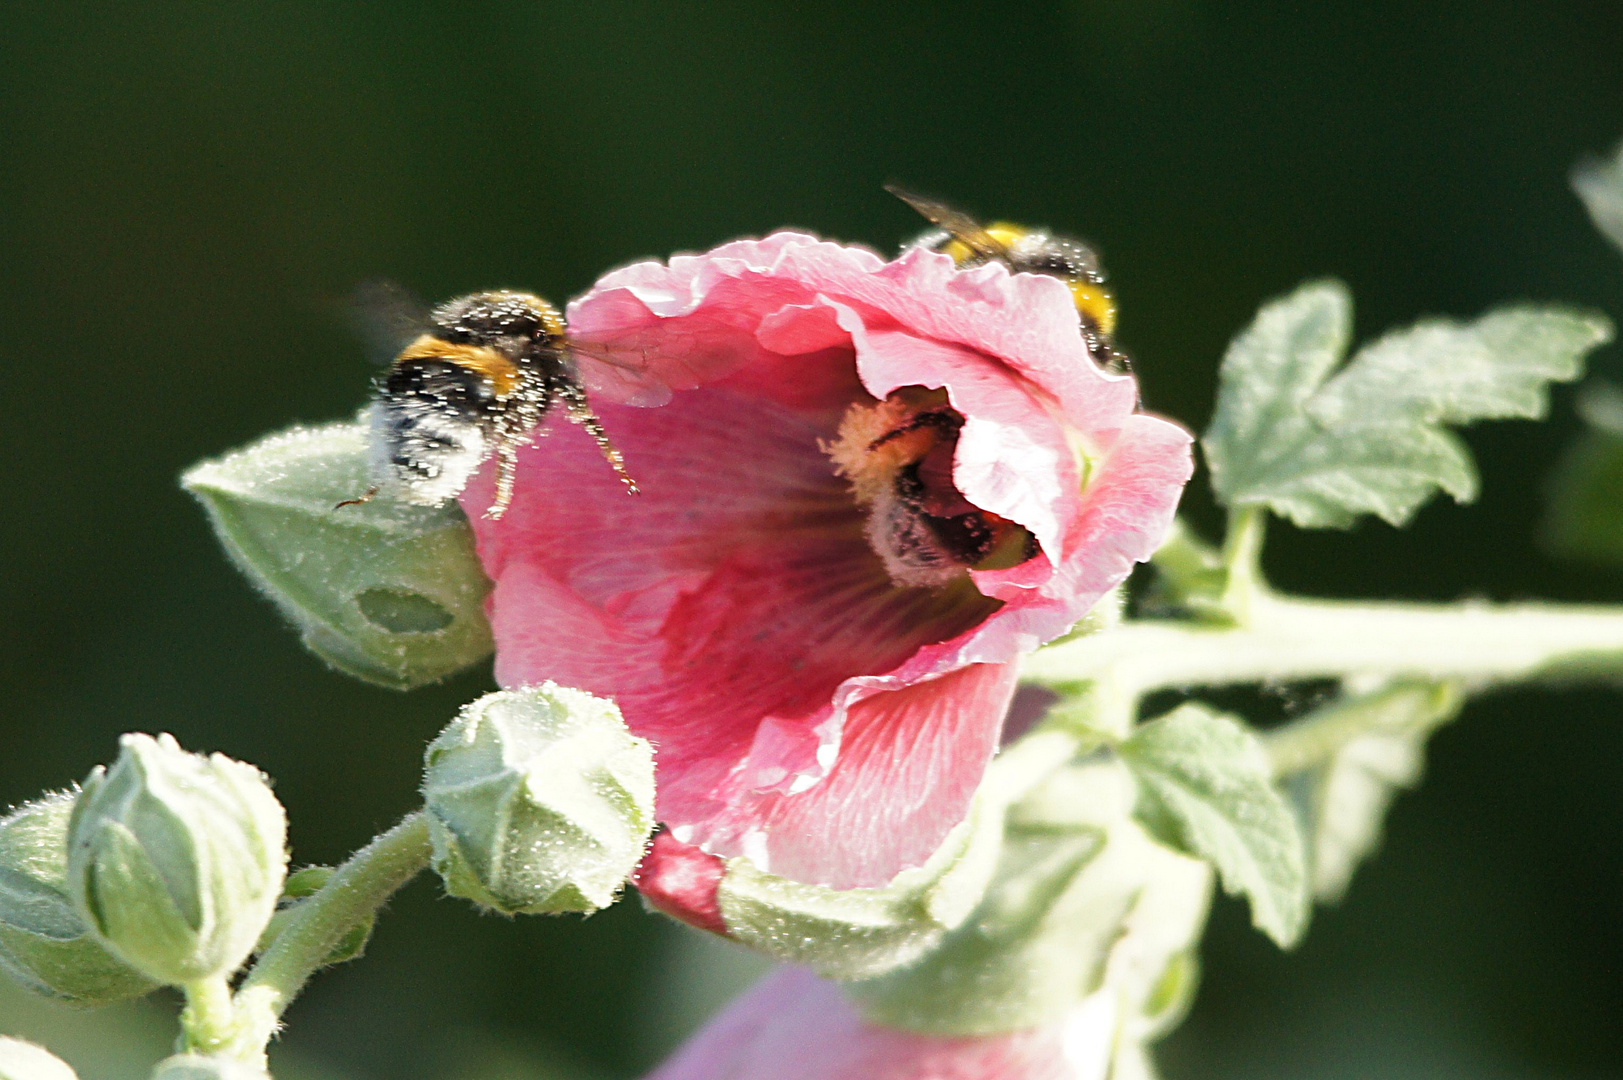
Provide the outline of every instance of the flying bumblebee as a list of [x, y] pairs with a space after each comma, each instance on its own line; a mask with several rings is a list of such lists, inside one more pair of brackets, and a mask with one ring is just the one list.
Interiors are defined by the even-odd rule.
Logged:
[[1013, 272], [1028, 272], [1057, 277], [1069, 287], [1080, 317], [1085, 342], [1096, 361], [1105, 367], [1118, 370], [1129, 367], [1127, 355], [1115, 347], [1112, 337], [1117, 315], [1114, 297], [1105, 285], [1106, 277], [1096, 252], [1080, 240], [1008, 222], [994, 222], [984, 226], [970, 216], [946, 204], [889, 184], [885, 189], [904, 201], [939, 228], [928, 231], [905, 246], [920, 247], [948, 254], [963, 269], [995, 261], [1003, 264]]
[[496, 491], [486, 516], [499, 519], [513, 498], [519, 452], [556, 405], [593, 438], [630, 493], [639, 489], [588, 401], [581, 371], [596, 366], [597, 382], [634, 388], [648, 381], [639, 356], [605, 351], [570, 339], [560, 312], [534, 294], [503, 290], [472, 293], [427, 310], [400, 287], [376, 281], [359, 289], [354, 310], [359, 330], [390, 358], [387, 371], [378, 381], [371, 413], [374, 487], [365, 494], [340, 506], [367, 501], [380, 491], [411, 504], [437, 506], [455, 498], [489, 457], [497, 460]]

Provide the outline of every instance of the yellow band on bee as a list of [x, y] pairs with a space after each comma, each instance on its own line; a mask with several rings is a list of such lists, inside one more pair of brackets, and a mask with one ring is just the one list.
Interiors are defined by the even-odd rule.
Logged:
[[984, 231], [990, 237], [1006, 248], [1012, 247], [1032, 231], [1026, 227], [1010, 222], [998, 221], [987, 226]]
[[1117, 310], [1113, 295], [1102, 285], [1080, 279], [1067, 280], [1076, 307], [1083, 316], [1088, 319], [1106, 336], [1113, 335], [1117, 319]]
[[452, 343], [427, 333], [414, 341], [398, 356], [397, 361], [422, 360], [441, 360], [475, 372], [489, 381], [498, 397], [507, 397], [516, 389], [521, 375], [516, 364], [502, 353], [489, 347]]

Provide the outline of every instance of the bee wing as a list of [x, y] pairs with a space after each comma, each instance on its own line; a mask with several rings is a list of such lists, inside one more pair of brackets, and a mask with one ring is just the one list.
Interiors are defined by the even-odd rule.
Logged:
[[668, 383], [654, 374], [647, 350], [634, 342], [618, 341], [612, 343], [586, 342], [570, 339], [568, 353], [576, 368], [582, 385], [591, 396], [617, 403], [646, 407], [660, 406], [669, 401], [673, 392]]
[[383, 279], [371, 279], [358, 285], [351, 296], [348, 308], [348, 321], [352, 329], [364, 343], [370, 356], [379, 366], [391, 363], [408, 344], [429, 328], [429, 307], [411, 292], [397, 283]]
[[716, 327], [690, 328], [668, 325], [639, 331], [621, 331], [602, 339], [569, 338], [568, 350], [584, 387], [590, 394], [615, 403], [646, 407], [664, 405], [676, 391], [693, 389], [718, 380], [745, 365], [760, 352], [752, 336], [718, 333]]
[[907, 203], [929, 221], [945, 229], [954, 237], [979, 255], [989, 258], [1004, 258], [1008, 254], [1006, 245], [991, 236], [979, 222], [945, 203], [912, 192], [893, 184], [885, 184], [885, 190]]

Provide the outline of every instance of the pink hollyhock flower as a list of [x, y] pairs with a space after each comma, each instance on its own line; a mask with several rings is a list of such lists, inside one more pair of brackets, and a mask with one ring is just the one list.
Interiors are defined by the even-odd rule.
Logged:
[[[591, 362], [584, 373], [600, 415], [644, 493], [628, 498], [581, 429], [559, 424], [522, 452], [514, 501], [499, 521], [480, 516], [492, 498], [489, 469], [464, 495], [489, 577], [498, 682], [507, 687], [550, 679], [617, 699], [629, 726], [658, 749], [658, 817], [671, 828], [656, 854], [687, 853], [665, 898], [703, 926], [720, 916], [693, 909], [720, 874], [702, 863], [745, 853], [765, 871], [840, 888], [879, 885], [927, 858], [962, 817], [995, 748], [1021, 656], [1066, 631], [1161, 542], [1192, 466], [1186, 430], [1136, 411], [1136, 384], [1091, 362], [1068, 289], [1058, 280], [988, 266], [960, 272], [947, 256], [915, 250], [889, 263], [867, 250], [781, 233], [608, 273], [567, 311], [573, 337], [648, 365], [642, 375]], [[648, 866], [642, 880], [656, 895], [667, 868]]]
[[991, 1036], [941, 1037], [890, 1029], [865, 1022], [836, 985], [799, 968], [786, 968], [769, 975], [729, 1007], [645, 1080], [1103, 1080], [1115, 1047], [1115, 1015], [1105, 996], [1082, 1003], [1066, 1020], [1048, 1027]]

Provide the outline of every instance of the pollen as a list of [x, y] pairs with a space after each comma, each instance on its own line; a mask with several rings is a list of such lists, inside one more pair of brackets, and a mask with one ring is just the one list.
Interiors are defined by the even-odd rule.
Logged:
[[843, 418], [836, 439], [822, 446], [834, 464], [836, 473], [850, 483], [854, 498], [860, 506], [869, 507], [892, 490], [900, 471], [923, 460], [947, 436], [949, 427], [954, 435], [963, 418], [949, 408], [946, 391], [909, 387], [893, 392], [884, 402], [852, 404]]
[[1021, 525], [974, 506], [956, 489], [952, 477], [954, 456], [964, 417], [950, 407], [945, 391], [908, 386], [891, 394], [884, 402], [852, 404], [844, 417], [836, 439], [823, 445], [838, 474], [850, 483], [854, 501], [867, 512], [866, 536], [896, 585], [937, 589], [966, 576], [969, 570], [1007, 569], [1037, 556], [1036, 539]]

